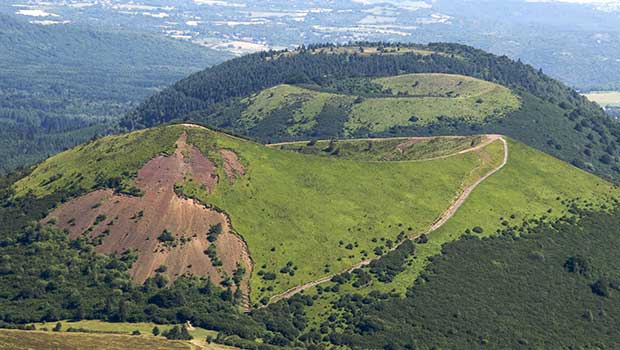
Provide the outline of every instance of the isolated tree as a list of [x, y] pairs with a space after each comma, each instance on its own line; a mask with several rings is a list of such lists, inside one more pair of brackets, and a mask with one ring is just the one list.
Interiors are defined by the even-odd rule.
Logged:
[[176, 325], [170, 329], [171, 330], [165, 331], [161, 334], [168, 339], [175, 340], [192, 340], [193, 338], [189, 333], [186, 326], [184, 325], [180, 327], [177, 325]]
[[156, 326], [152, 329], [152, 333], [154, 336], [158, 336], [160, 333], [160, 329]]
[[119, 302], [118, 309], [118, 320], [121, 322], [125, 322], [127, 319], [128, 312], [127, 308], [126, 301], [121, 299]]

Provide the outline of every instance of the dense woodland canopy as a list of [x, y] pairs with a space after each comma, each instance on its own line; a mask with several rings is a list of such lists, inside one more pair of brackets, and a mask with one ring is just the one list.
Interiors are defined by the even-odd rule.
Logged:
[[363, 296], [343, 295], [337, 304], [340, 312], [344, 312], [348, 327], [343, 331], [331, 331], [328, 337], [333, 344], [346, 344], [355, 349], [460, 349], [484, 347], [501, 349], [556, 348], [572, 349], [613, 348], [620, 342], [617, 311], [620, 305], [620, 276], [618, 272], [618, 255], [615, 247], [620, 237], [612, 228], [618, 225], [619, 212], [615, 209], [610, 211], [579, 212], [578, 218], [562, 218], [554, 222], [537, 225], [533, 222], [520, 227], [510, 227], [493, 237], [481, 239], [474, 234], [444, 245], [441, 255], [436, 257], [404, 298], [373, 299], [369, 303]]
[[148, 34], [72, 25], [41, 26], [10, 16], [0, 15], [0, 120], [0, 173], [22, 165], [28, 165], [83, 142], [94, 136], [108, 132], [114, 121], [149, 95], [193, 72], [224, 60], [228, 55], [209, 49]]
[[[330, 54], [317, 52], [324, 47], [338, 49], [328, 45], [304, 47], [293, 54], [278, 52], [263, 52], [235, 59], [192, 75], [148, 99], [123, 119], [120, 125], [127, 129], [148, 127], [176, 120], [189, 120], [213, 127], [228, 130], [264, 142], [279, 142], [293, 138], [277, 131], [287, 129], [290, 115], [286, 110], [278, 110], [259, 128], [249, 129], [240, 122], [240, 111], [237, 103], [241, 98], [269, 87], [284, 83], [327, 89], [336, 87], [344, 80], [389, 76], [408, 73], [448, 73], [465, 75], [497, 83], [512, 89], [522, 99], [522, 107], [505, 118], [488, 120], [480, 123], [439, 116], [437, 122], [423, 126], [396, 126], [385, 132], [360, 131], [355, 137], [369, 137], [497, 133], [505, 134], [594, 173], [616, 179], [620, 177], [619, 149], [620, 125], [606, 116], [603, 110], [583, 97], [577, 92], [528, 65], [462, 45], [438, 43], [425, 46], [375, 43], [359, 43], [352, 47], [377, 47], [386, 54], [366, 55], [362, 52]], [[293, 139], [328, 138], [341, 137], [339, 116], [343, 111], [330, 110], [325, 112], [329, 121]], [[431, 54], [422, 51], [399, 53], [399, 46], [435, 52]]]

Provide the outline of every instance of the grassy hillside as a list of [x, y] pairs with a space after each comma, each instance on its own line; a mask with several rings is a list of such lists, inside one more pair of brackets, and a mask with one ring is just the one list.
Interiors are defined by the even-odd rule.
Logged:
[[[64, 320], [66, 321], [37, 323], [33, 324], [36, 330], [50, 332], [52, 332], [54, 327], [59, 323], [61, 324], [60, 332], [82, 333], [83, 337], [88, 338], [88, 333], [93, 334], [105, 334], [112, 335], [112, 339], [117, 335], [131, 335], [137, 331], [141, 334], [139, 338], [132, 341], [137, 346], [143, 346], [147, 348], [150, 346], [161, 346], [167, 349], [172, 348], [176, 349], [187, 348], [199, 348], [211, 350], [231, 349], [217, 344], [207, 344], [207, 337], [214, 338], [217, 336], [217, 332], [197, 327], [188, 330], [188, 333], [194, 338], [190, 341], [172, 341], [168, 340], [161, 334], [171, 330], [176, 325], [170, 324], [158, 324], [146, 322], [108, 322], [96, 320], [84, 320], [76, 321]], [[156, 327], [159, 331], [158, 338], [153, 335], [153, 331]], [[79, 335], [74, 338], [79, 340]], [[114, 350], [114, 345], [109, 347]]]
[[17, 196], [29, 194], [40, 197], [61, 191], [66, 192], [82, 192], [104, 187], [108, 187], [112, 180], [118, 179], [118, 187], [122, 190], [131, 190], [131, 179], [146, 162], [160, 154], [170, 154], [174, 152], [175, 144], [182, 131], [180, 128], [161, 128], [148, 131], [142, 131], [121, 136], [107, 136], [79, 146], [50, 158], [38, 166], [25, 178], [16, 183], [14, 187]]
[[[511, 140], [509, 144], [509, 159], [506, 166], [477, 187], [452, 219], [422, 241], [418, 240], [415, 245], [415, 253], [409, 252], [400, 257], [387, 255], [385, 265], [363, 268], [362, 273], [325, 283], [304, 293], [316, 297], [314, 304], [305, 309], [310, 320], [308, 329], [323, 330], [328, 333], [341, 333], [343, 329], [351, 330], [352, 319], [347, 311], [339, 309], [351, 295], [360, 295], [378, 302], [390, 295], [397, 300], [409, 295], [414, 281], [428, 274], [436, 255], [440, 255], [444, 244], [455, 241], [467, 234], [483, 237], [492, 236], [505, 228], [520, 227], [526, 221], [542, 219], [546, 222], [565, 216], [573, 216], [573, 205], [582, 208], [597, 208], [603, 205], [611, 205], [619, 198], [620, 193], [614, 185], [536, 150]], [[303, 153], [315, 146], [297, 143], [294, 147], [287, 145], [292, 150]], [[359, 143], [355, 141], [341, 141], [336, 144], [344, 150], [347, 143]], [[441, 318], [426, 317], [435, 322], [440, 322]], [[403, 313], [416, 311], [404, 308]], [[387, 274], [389, 279], [379, 279]], [[422, 340], [418, 344], [430, 344]]]
[[131, 129], [157, 125], [172, 120], [188, 120], [231, 131], [267, 143], [312, 139], [444, 135], [467, 135], [485, 133], [501, 133], [591, 172], [613, 179], [620, 177], [620, 124], [606, 116], [602, 109], [578, 93], [530, 66], [468, 47], [453, 44], [401, 45], [365, 44], [361, 51], [358, 45], [344, 46], [318, 45], [292, 52], [269, 52], [242, 57], [190, 76], [149, 99], [125, 117], [121, 126]]
[[422, 160], [443, 157], [480, 145], [484, 140], [484, 136], [459, 137], [421, 138], [360, 139], [346, 140], [326, 140], [291, 142], [268, 145], [269, 147], [301, 153], [343, 159], [366, 161], [391, 161]]
[[[403, 333], [419, 332], [418, 345], [424, 348], [439, 344], [461, 344], [459, 333], [451, 335], [454, 343], [424, 335], [425, 329], [410, 329], [400, 316], [423, 310], [427, 321], [441, 324], [446, 317], [434, 318], [432, 304], [423, 309], [410, 300], [415, 293], [438, 293], [432, 283], [437, 261], [445, 251], [444, 245], [471, 234], [486, 241], [503, 229], [517, 235], [565, 216], [572, 223], [580, 209], [610, 208], [618, 198], [618, 189], [606, 181], [512, 139], [507, 140], [509, 158], [505, 166], [477, 186], [447, 223], [427, 235], [420, 236], [443, 214], [460, 192], [502, 163], [505, 149], [501, 140], [478, 135], [469, 137], [372, 139], [288, 143], [268, 146], [194, 126], [172, 125], [101, 139], [50, 158], [18, 182], [2, 181], [0, 215], [17, 219], [0, 221], [3, 237], [0, 247], [0, 291], [3, 313], [0, 326], [45, 321], [49, 324], [60, 319], [100, 319], [118, 324], [81, 321], [82, 328], [125, 332], [132, 327], [145, 330], [153, 324], [177, 324], [189, 320], [196, 326], [217, 332], [217, 342], [252, 349], [311, 348], [318, 344], [360, 348], [363, 342], [382, 349], [391, 338], [397, 346], [405, 346], [410, 340], [387, 331], [399, 323]], [[176, 194], [189, 197], [226, 214], [234, 230], [244, 238], [254, 265], [250, 276], [251, 302], [257, 307], [290, 288], [326, 277], [325, 281], [285, 300], [242, 314], [230, 285], [215, 284], [205, 278], [186, 276], [167, 286], [165, 272], [156, 274], [142, 286], [132, 284], [127, 272], [136, 260], [135, 252], [108, 256], [94, 254], [96, 247], [83, 239], [72, 242], [58, 229], [43, 226], [19, 227], [14, 225], [25, 216], [37, 221], [46, 215], [45, 204], [50, 208], [98, 188], [112, 187], [128, 196], [142, 195], [131, 191], [137, 171], [154, 156], [175, 154], [174, 143], [186, 136], [186, 143], [195, 147], [214, 164], [215, 186], [202, 184], [202, 173], [188, 173], [173, 185]], [[352, 272], [339, 273], [366, 259], [376, 259]], [[450, 300], [459, 289], [451, 286], [441, 300]], [[500, 290], [510, 289], [510, 280], [501, 280]], [[473, 254], [463, 265], [471, 267], [477, 255]], [[381, 306], [392, 311], [389, 317], [380, 314]], [[453, 329], [466, 329], [465, 325], [453, 325]], [[79, 176], [94, 168], [97, 173]]]
[[[167, 331], [174, 327], [174, 325], [165, 325], [143, 322], [132, 323], [126, 322], [105, 322], [97, 320], [87, 320], [75, 321], [66, 320], [62, 321], [49, 323], [35, 323], [34, 325], [36, 329], [41, 330], [44, 328], [51, 331], [57, 323], [61, 323], [61, 330], [66, 331], [69, 329], [81, 329], [86, 331], [115, 334], [123, 334], [128, 335], [137, 329], [142, 335], [147, 335], [151, 334], [154, 327], [156, 327], [161, 331]], [[200, 328], [196, 328], [188, 332], [195, 338], [206, 339], [207, 336], [215, 336], [215, 332], [210, 331]]]
[[[480, 185], [472, 194], [452, 219], [430, 236], [428, 243], [418, 246], [416, 254], [420, 263], [414, 265], [412, 271], [417, 275], [425, 266], [426, 258], [440, 253], [443, 244], [457, 239], [467, 232], [471, 233], [476, 226], [483, 230], [478, 235], [489, 236], [508, 226], [519, 226], [526, 221], [543, 217], [551, 220], [569, 214], [571, 200], [576, 200], [583, 208], [589, 203], [603, 204], [612, 202], [614, 198], [619, 198], [620, 193], [617, 187], [601, 179], [517, 142], [509, 141], [509, 161], [503, 169]], [[403, 276], [401, 281], [404, 285], [411, 280], [409, 276]]]
[[395, 97], [365, 99], [352, 108], [350, 121], [346, 124], [349, 132], [354, 134], [361, 128], [375, 132], [384, 132], [395, 126], [418, 125], [429, 125], [441, 118], [449, 119], [458, 118], [470, 123], [480, 123], [489, 118], [501, 118], [518, 109], [520, 105], [519, 99], [508, 89], [499, 85], [461, 75], [441, 74], [409, 74], [370, 80], [370, 84], [377, 84], [383, 93]]
[[[73, 188], [76, 193], [86, 193], [94, 189], [113, 186], [123, 192], [137, 194], [131, 180], [145, 162], [159, 154], [172, 153], [174, 142], [185, 131], [188, 143], [197, 147], [218, 165], [217, 175], [220, 180], [213, 191], [190, 176], [174, 187], [176, 192], [216, 207], [230, 217], [233, 227], [246, 240], [255, 267], [251, 277], [252, 299], [257, 302], [292, 287], [349, 267], [360, 261], [385, 253], [385, 240], [394, 244], [429, 227], [463, 188], [496, 166], [503, 155], [502, 147], [483, 147], [478, 151], [459, 154], [467, 144], [472, 148], [480, 138], [463, 138], [459, 143], [448, 139], [441, 147], [446, 157], [423, 161], [436, 155], [438, 148], [420, 146], [431, 142], [427, 140], [411, 145], [404, 139], [400, 144], [378, 147], [407, 150], [395, 161], [335, 160], [320, 156], [283, 151], [199, 128], [179, 126], [169, 126], [118, 136], [103, 138], [50, 158], [14, 186], [17, 198], [28, 194], [40, 197]], [[220, 150], [233, 151], [245, 170], [237, 180], [227, 181], [226, 166]], [[97, 172], [87, 171], [95, 166]]]
[[[481, 122], [488, 118], [502, 118], [519, 108], [520, 104], [518, 97], [502, 86], [460, 75], [438, 74], [409, 74], [370, 80], [351, 82], [360, 85], [365, 85], [373, 90], [365, 91], [359, 89], [350, 93], [336, 93], [323, 91], [318, 87], [311, 86], [307, 88], [285, 84], [266, 89], [251, 97], [241, 100], [239, 108], [243, 110], [239, 124], [241, 128], [252, 131], [259, 138], [269, 137], [262, 130], [273, 133], [268, 126], [277, 126], [284, 121], [286, 130], [275, 130], [274, 139], [282, 139], [315, 136], [322, 130], [330, 130], [322, 124], [330, 124], [333, 134], [348, 136], [357, 135], [363, 130], [367, 132], [385, 132], [395, 126], [426, 126], [444, 119], [458, 118], [470, 122]], [[339, 126], [333, 119], [343, 119]]]

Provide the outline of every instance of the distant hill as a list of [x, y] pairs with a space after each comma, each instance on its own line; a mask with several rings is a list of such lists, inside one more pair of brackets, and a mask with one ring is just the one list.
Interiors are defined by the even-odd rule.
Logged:
[[[362, 43], [354, 46], [313, 46], [290, 52], [264, 52], [232, 60], [190, 76], [147, 100], [125, 117], [121, 125], [128, 129], [148, 127], [171, 121], [187, 120], [231, 131], [266, 143], [316, 138], [410, 136], [492, 133], [502, 133], [596, 174], [616, 179], [620, 177], [618, 141], [620, 125], [606, 116], [603, 110], [566, 86], [530, 66], [465, 46], [452, 44], [406, 45], [393, 44]], [[450, 87], [450, 81], [472, 82], [476, 83]], [[496, 91], [490, 95], [473, 97], [490, 91]]]
[[151, 34], [65, 24], [43, 26], [29, 23], [22, 19], [0, 14], [0, 118], [0, 171], [9, 170], [24, 164], [29, 164], [82, 142], [105, 130], [113, 119], [121, 115], [149, 95], [190, 73], [222, 61], [229, 57], [223, 53]]

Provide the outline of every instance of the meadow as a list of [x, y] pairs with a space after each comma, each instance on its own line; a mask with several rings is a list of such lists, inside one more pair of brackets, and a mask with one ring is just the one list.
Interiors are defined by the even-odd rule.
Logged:
[[374, 79], [354, 79], [347, 82], [349, 90], [343, 90], [343, 86], [327, 87], [319, 87], [312, 85], [299, 85], [282, 84], [264, 90], [240, 101], [242, 110], [238, 125], [241, 129], [248, 129], [260, 136], [254, 129], [263, 124], [280, 125], [290, 137], [306, 135], [324, 121], [318, 120], [321, 114], [329, 111], [329, 120], [343, 119], [342, 125], [336, 124], [329, 127], [345, 136], [355, 135], [362, 130], [374, 132], [384, 132], [395, 126], [425, 126], [441, 120], [459, 119], [474, 123], [482, 123], [488, 118], [501, 118], [520, 108], [520, 99], [507, 88], [493, 83], [461, 75], [449, 74], [407, 74]]
[[501, 118], [520, 107], [520, 100], [509, 89], [496, 84], [465, 76], [446, 74], [409, 74], [375, 79], [371, 81], [381, 86], [384, 92], [394, 97], [367, 98], [352, 107], [350, 120], [346, 123], [347, 130], [352, 133], [361, 128], [377, 132], [385, 131], [394, 126], [419, 125], [426, 125], [441, 119], [459, 118], [471, 122], [483, 122], [487, 118]]
[[[490, 164], [482, 152], [471, 152], [433, 160], [419, 161], [425, 155], [446, 154], [476, 143], [476, 138], [456, 138], [428, 146], [412, 146], [413, 152], [405, 152], [395, 162], [337, 159], [279, 150], [205, 129], [176, 125], [135, 132], [127, 135], [103, 138], [52, 157], [15, 185], [16, 197], [29, 193], [40, 196], [75, 187], [77, 195], [92, 189], [113, 186], [132, 195], [133, 177], [142, 165], [159, 154], [170, 154], [178, 137], [185, 131], [188, 135], [188, 141], [218, 165], [219, 182], [212, 194], [189, 178], [175, 187], [177, 192], [223, 211], [230, 217], [233, 227], [247, 242], [254, 265], [251, 277], [252, 300], [255, 304], [292, 287], [343, 270], [363, 260], [381, 255], [406, 237], [423, 231], [435, 221], [464, 187], [483, 174]], [[227, 181], [221, 154], [222, 148], [236, 152], [246, 174], [233, 181]], [[502, 154], [501, 147], [486, 147], [495, 155]], [[376, 148], [387, 151], [393, 144]]]
[[[552, 221], [564, 215], [571, 216], [570, 207], [572, 203], [582, 208], [597, 208], [620, 198], [620, 192], [616, 186], [602, 179], [518, 142], [508, 139], [509, 149], [509, 158], [505, 167], [482, 183], [475, 189], [453, 217], [437, 230], [428, 235], [428, 239], [415, 245], [415, 253], [407, 258], [403, 263], [403, 271], [395, 275], [394, 279], [387, 284], [373, 278], [367, 285], [360, 287], [353, 287], [354, 279], [347, 283], [338, 285], [338, 293], [319, 292], [315, 288], [304, 293], [311, 295], [318, 295], [313, 306], [306, 310], [313, 326], [319, 327], [330, 314], [338, 313], [333, 308], [333, 303], [337, 302], [343, 294], [352, 293], [367, 295], [374, 293], [391, 293], [404, 297], [409, 288], [415, 289], [414, 284], [430, 265], [436, 256], [441, 255], [443, 245], [455, 241], [467, 234], [472, 234], [482, 238], [494, 236], [500, 231], [512, 227], [517, 227], [530, 220], [542, 218], [546, 221]], [[338, 283], [329, 282], [321, 286], [320, 291], [329, 290]]]
[[260, 301], [293, 287], [347, 268], [359, 262], [382, 254], [406, 237], [421, 232], [430, 226], [449, 205], [456, 195], [481, 172], [493, 166], [487, 160], [504, 156], [502, 147], [489, 147], [490, 157], [482, 156], [483, 152], [472, 152], [441, 159], [422, 161], [383, 162], [342, 160], [277, 150], [198, 129], [188, 130], [188, 142], [197, 146], [207, 155], [218, 149], [230, 149], [237, 153], [247, 173], [232, 184], [222, 181], [213, 193], [209, 193], [191, 180], [178, 185], [179, 191], [206, 204], [215, 206], [229, 215], [234, 228], [247, 242], [254, 264], [254, 270], [251, 280], [253, 302]]

